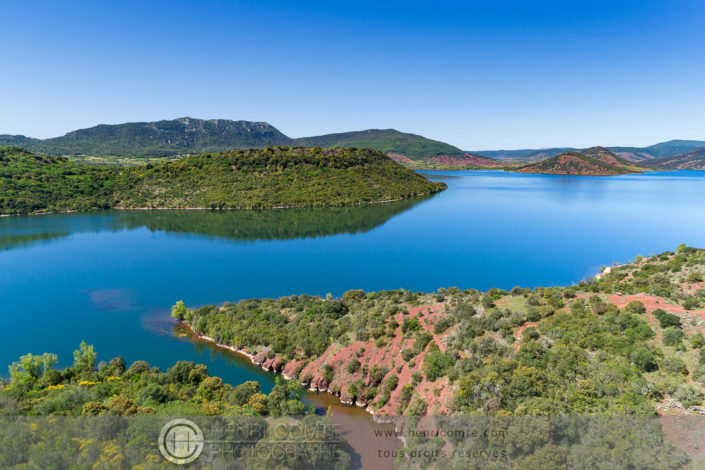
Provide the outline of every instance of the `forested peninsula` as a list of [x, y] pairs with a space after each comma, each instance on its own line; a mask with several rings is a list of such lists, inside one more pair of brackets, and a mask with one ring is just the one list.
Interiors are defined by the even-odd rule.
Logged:
[[131, 167], [95, 166], [76, 163], [65, 158], [38, 155], [17, 147], [0, 147], [0, 215], [13, 215], [68, 211], [84, 211], [106, 209], [238, 209], [316, 207], [368, 204], [393, 201], [434, 193], [446, 188], [445, 184], [432, 182], [395, 162], [378, 150], [347, 148], [326, 149], [283, 146], [192, 156], [173, 161], [167, 161]]
[[364, 406], [376, 415], [475, 414], [521, 415], [612, 414], [654, 415], [675, 412], [705, 413], [705, 339], [701, 325], [705, 312], [705, 250], [681, 246], [676, 251], [638, 259], [627, 265], [607, 269], [597, 277], [568, 287], [515, 288], [509, 291], [493, 288], [486, 292], [450, 288], [427, 294], [401, 290], [367, 293], [360, 290], [349, 291], [339, 299], [324, 299], [303, 295], [274, 299], [255, 299], [191, 309], [178, 302], [172, 314], [202, 337], [248, 354], [255, 363], [315, 390], [337, 394], [343, 402]]

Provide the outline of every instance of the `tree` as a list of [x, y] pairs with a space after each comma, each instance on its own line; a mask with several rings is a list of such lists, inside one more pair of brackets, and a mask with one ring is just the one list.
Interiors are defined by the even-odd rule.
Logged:
[[172, 308], [171, 312], [171, 316], [175, 318], [180, 322], [184, 321], [185, 318], [188, 311], [183, 301], [179, 300]]
[[88, 372], [94, 370], [97, 357], [93, 346], [86, 344], [85, 340], [80, 343], [79, 350], [74, 350], [74, 368], [79, 372]]
[[451, 368], [452, 368], [455, 361], [452, 357], [439, 351], [434, 351], [428, 353], [425, 357], [423, 367], [425, 376], [430, 382], [434, 382], [440, 377], [446, 375]]
[[11, 387], [31, 388], [42, 375], [51, 369], [58, 359], [55, 354], [48, 353], [38, 356], [30, 353], [20, 357], [19, 361], [12, 363], [9, 367], [9, 371], [11, 378]]
[[189, 378], [191, 371], [195, 368], [195, 363], [191, 361], [179, 361], [167, 371], [166, 375], [170, 383], [185, 383], [189, 382]]
[[239, 406], [244, 406], [248, 403], [252, 396], [260, 392], [260, 384], [255, 381], [246, 381], [246, 382], [235, 387], [232, 395], [235, 403]]
[[126, 368], [126, 364], [124, 359], [122, 356], [118, 356], [110, 360], [109, 364], [110, 372], [118, 376], [120, 376], [125, 372]]
[[630, 355], [631, 360], [639, 370], [646, 372], [655, 371], [658, 367], [654, 354], [647, 348], [643, 346], [638, 346], [640, 347], [635, 348]]

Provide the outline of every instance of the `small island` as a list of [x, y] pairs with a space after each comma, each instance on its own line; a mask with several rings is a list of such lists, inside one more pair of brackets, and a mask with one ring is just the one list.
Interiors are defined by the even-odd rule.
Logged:
[[172, 161], [163, 161], [130, 167], [89, 165], [73, 162], [66, 158], [38, 155], [18, 147], [0, 147], [0, 214], [7, 215], [110, 209], [253, 209], [343, 206], [389, 202], [436, 193], [446, 188], [444, 183], [432, 182], [395, 162], [380, 151], [354, 148], [340, 148], [330, 149], [283, 146], [196, 155]]

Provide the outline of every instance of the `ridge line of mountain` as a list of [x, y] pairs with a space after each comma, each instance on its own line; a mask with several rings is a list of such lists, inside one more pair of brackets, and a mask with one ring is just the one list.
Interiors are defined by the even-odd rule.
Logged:
[[[465, 151], [455, 146], [419, 135], [390, 129], [375, 129], [327, 134], [309, 137], [291, 138], [267, 122], [219, 119], [199, 119], [184, 117], [170, 120], [116, 124], [104, 124], [72, 131], [62, 136], [45, 139], [39, 139], [18, 135], [0, 134], [0, 146], [20, 146], [34, 152], [51, 155], [90, 156], [120, 158], [159, 158], [238, 149], [290, 145], [313, 147], [367, 147], [382, 151], [396, 161], [416, 169], [493, 168], [520, 163], [531, 163], [551, 158], [565, 152], [586, 150], [567, 147], [537, 149]], [[657, 160], [689, 153], [705, 146], [705, 141], [687, 140], [673, 140], [644, 147], [605, 147], [619, 157], [635, 163], [654, 160], [655, 166], [661, 163]]]

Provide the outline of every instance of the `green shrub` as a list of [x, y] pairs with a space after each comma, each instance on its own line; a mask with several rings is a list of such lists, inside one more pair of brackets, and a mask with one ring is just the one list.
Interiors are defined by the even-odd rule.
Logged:
[[355, 373], [360, 369], [361, 365], [360, 361], [355, 357], [350, 360], [350, 361], [347, 366], [347, 372], [351, 374]]
[[669, 313], [662, 309], [658, 309], [653, 312], [654, 317], [659, 321], [661, 328], [665, 329], [671, 327], [676, 327], [680, 328], [682, 325], [679, 317], [673, 314]]
[[668, 372], [681, 374], [688, 375], [688, 370], [686, 365], [684, 361], [676, 357], [669, 356], [665, 358], [662, 362], [662, 369]]
[[688, 407], [701, 405], [703, 400], [703, 394], [696, 386], [689, 384], [679, 384], [675, 393], [675, 397], [683, 406]]
[[684, 337], [684, 333], [683, 333], [682, 329], [675, 327], [669, 327], [664, 330], [662, 338], [664, 344], [670, 346], [676, 346], [680, 345]]
[[642, 314], [646, 312], [646, 311], [645, 307], [643, 303], [639, 301], [630, 301], [625, 308], [626, 311], [630, 313], [637, 314]]

